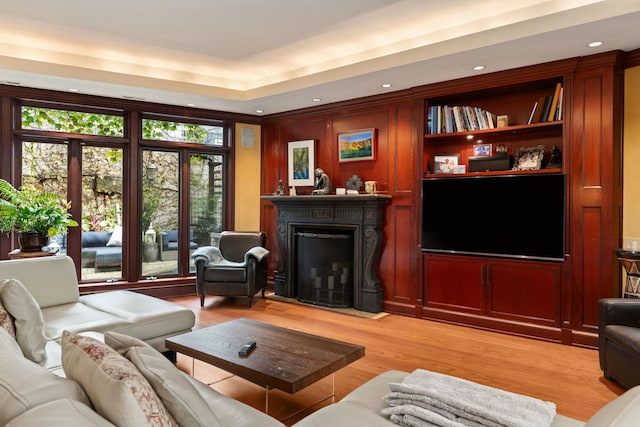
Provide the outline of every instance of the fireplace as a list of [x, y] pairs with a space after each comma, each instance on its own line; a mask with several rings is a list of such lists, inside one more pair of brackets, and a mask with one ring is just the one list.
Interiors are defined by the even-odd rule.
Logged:
[[295, 255], [297, 299], [303, 302], [335, 308], [353, 307], [353, 265], [354, 251], [353, 232], [349, 230], [327, 229], [305, 229], [295, 232]]
[[[353, 195], [271, 196], [262, 196], [261, 199], [271, 201], [277, 208], [277, 237], [280, 253], [279, 263], [275, 278], [275, 293], [280, 296], [296, 298], [303, 300], [319, 298], [322, 304], [329, 304], [329, 294], [334, 305], [337, 297], [344, 298], [342, 305], [346, 304], [344, 296], [338, 294], [337, 284], [344, 278], [352, 281], [350, 306], [359, 310], [376, 313], [382, 311], [382, 286], [376, 270], [382, 246], [383, 207], [391, 200], [391, 195], [377, 194]], [[344, 234], [350, 236], [352, 242], [350, 246], [352, 269], [348, 272], [351, 277], [343, 276], [345, 266], [341, 264], [347, 257], [342, 255], [339, 260], [322, 262], [322, 276], [319, 276], [321, 266], [315, 266], [312, 291], [304, 283], [311, 284], [313, 263], [317, 252], [305, 251], [298, 253], [299, 244], [307, 244], [306, 236], [301, 242], [296, 241], [298, 233], [324, 234], [331, 235]], [[333, 277], [333, 292], [329, 293], [329, 277]], [[335, 262], [338, 262], [337, 270], [333, 270]]]

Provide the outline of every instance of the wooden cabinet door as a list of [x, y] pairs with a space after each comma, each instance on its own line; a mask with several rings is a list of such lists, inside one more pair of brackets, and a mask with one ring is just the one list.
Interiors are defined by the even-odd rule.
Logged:
[[561, 320], [561, 264], [520, 261], [502, 260], [504, 261], [489, 261], [487, 265], [487, 279], [488, 285], [487, 312], [489, 316], [555, 326], [560, 326]]
[[484, 296], [485, 290], [485, 261], [470, 257], [438, 255], [425, 255], [424, 260], [424, 287], [425, 305], [429, 307], [434, 308], [479, 314], [484, 314], [485, 300]]

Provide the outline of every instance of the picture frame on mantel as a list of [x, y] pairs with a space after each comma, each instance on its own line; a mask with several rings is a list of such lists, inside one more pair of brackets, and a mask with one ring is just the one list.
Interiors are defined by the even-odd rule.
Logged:
[[290, 187], [299, 186], [314, 186], [315, 154], [315, 140], [301, 140], [299, 141], [292, 141], [288, 143], [288, 183]]
[[375, 128], [339, 133], [337, 133], [337, 143], [338, 163], [362, 161], [376, 160], [377, 150], [377, 133]]

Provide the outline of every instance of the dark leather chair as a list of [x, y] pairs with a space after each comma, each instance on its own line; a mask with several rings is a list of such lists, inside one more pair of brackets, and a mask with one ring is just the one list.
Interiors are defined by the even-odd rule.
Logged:
[[606, 298], [599, 301], [599, 357], [600, 365], [605, 377], [618, 383], [628, 389], [640, 384], [640, 299], [618, 298]]
[[266, 240], [265, 232], [248, 232], [222, 231], [218, 246], [204, 246], [197, 249], [192, 255], [196, 268], [197, 292], [200, 297], [201, 306], [204, 306], [205, 295], [230, 296], [237, 296], [248, 297], [250, 306], [252, 306], [255, 295], [261, 290], [263, 298], [267, 281], [267, 258], [269, 251], [264, 248]]

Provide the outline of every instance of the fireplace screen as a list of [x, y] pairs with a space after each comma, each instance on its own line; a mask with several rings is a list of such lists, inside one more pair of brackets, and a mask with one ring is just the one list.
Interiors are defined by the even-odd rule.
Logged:
[[296, 244], [296, 269], [297, 299], [303, 302], [330, 307], [341, 308], [353, 306], [353, 278], [354, 240], [352, 232], [345, 231], [331, 234], [312, 232], [295, 232]]

